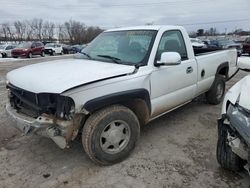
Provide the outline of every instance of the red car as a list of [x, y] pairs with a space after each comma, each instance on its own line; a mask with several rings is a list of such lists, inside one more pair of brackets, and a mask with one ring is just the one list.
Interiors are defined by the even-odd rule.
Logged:
[[243, 44], [243, 53], [248, 53], [250, 57], [250, 37], [248, 38], [246, 38], [245, 42]]
[[45, 55], [44, 51], [44, 47], [43, 43], [39, 42], [27, 42], [19, 44], [16, 48], [11, 51], [12, 58], [13, 56], [14, 58], [21, 57], [25, 57], [32, 58], [33, 55], [39, 55], [43, 56]]

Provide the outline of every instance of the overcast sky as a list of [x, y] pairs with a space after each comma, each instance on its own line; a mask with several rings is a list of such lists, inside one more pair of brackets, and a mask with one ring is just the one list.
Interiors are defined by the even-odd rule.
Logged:
[[38, 18], [59, 23], [62, 23], [71, 19], [84, 22], [87, 25], [99, 26], [103, 28], [109, 28], [125, 26], [142, 25], [147, 23], [160, 24], [182, 25], [190, 31], [202, 28], [207, 29], [211, 27], [215, 27], [221, 32], [233, 30], [237, 28], [242, 28], [246, 30], [250, 30], [250, 0], [160, 0], [156, 1], [150, 0], [123, 0], [119, 1], [115, 0], [93, 0], [89, 1], [83, 0], [0, 0], [0, 23], [11, 21]]

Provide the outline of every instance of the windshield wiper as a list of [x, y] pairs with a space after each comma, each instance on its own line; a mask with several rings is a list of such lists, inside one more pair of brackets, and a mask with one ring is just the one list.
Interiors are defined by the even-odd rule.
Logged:
[[79, 52], [82, 54], [86, 56], [90, 59], [92, 59], [92, 57], [88, 54], [84, 52]]
[[120, 62], [118, 62], [122, 60], [120, 59], [119, 58], [108, 55], [96, 55], [99, 57], [103, 57], [109, 59], [110, 59], [114, 62], [118, 64], [123, 64]]

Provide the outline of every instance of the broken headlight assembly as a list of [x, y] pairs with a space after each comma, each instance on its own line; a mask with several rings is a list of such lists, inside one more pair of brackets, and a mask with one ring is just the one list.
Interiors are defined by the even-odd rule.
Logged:
[[242, 107], [238, 104], [234, 105], [230, 104], [227, 111], [227, 116], [230, 123], [230, 126], [238, 132], [242, 138], [246, 141], [249, 146], [250, 144], [250, 111]]

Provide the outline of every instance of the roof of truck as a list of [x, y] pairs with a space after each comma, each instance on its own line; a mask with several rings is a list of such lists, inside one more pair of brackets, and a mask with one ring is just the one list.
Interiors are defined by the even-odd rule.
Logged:
[[159, 30], [163, 28], [171, 30], [169, 29], [180, 29], [184, 27], [180, 26], [166, 25], [145, 25], [143, 26], [137, 26], [127, 27], [117, 28], [106, 30], [106, 32], [115, 31], [130, 30]]

